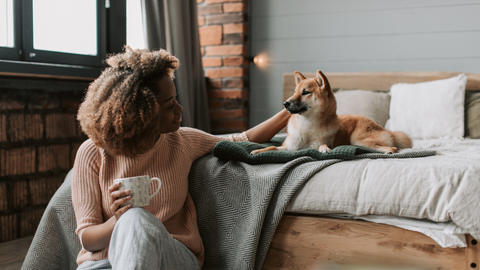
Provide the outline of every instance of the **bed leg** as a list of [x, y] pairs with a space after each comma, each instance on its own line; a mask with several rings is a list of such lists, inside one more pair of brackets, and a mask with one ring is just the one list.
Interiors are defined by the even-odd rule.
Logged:
[[466, 236], [467, 244], [467, 248], [465, 249], [466, 255], [466, 269], [468, 270], [479, 269], [480, 265], [480, 246], [477, 240], [474, 239], [471, 235], [467, 234]]

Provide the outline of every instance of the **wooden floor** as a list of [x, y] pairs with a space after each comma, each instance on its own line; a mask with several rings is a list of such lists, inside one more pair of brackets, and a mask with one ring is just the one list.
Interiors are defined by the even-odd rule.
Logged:
[[33, 236], [23, 238], [14, 240], [8, 242], [0, 243], [0, 270], [17, 270], [21, 269], [22, 264], [26, 255], [31, 242], [33, 238]]

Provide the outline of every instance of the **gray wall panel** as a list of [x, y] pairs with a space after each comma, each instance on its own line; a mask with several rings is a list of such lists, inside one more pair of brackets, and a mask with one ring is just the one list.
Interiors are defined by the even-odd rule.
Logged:
[[283, 73], [298, 70], [305, 72], [313, 72], [319, 69], [326, 72], [369, 71], [450, 71], [480, 73], [480, 0], [406, 0], [402, 1], [384, 0], [329, 0], [255, 0], [250, 2], [251, 6], [251, 55], [267, 55], [268, 66], [261, 68], [253, 64], [250, 65], [250, 126], [257, 124], [274, 114], [282, 108], [282, 85]]

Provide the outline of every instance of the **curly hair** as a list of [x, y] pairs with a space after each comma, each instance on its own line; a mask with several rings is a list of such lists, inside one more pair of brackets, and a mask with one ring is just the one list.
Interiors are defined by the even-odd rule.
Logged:
[[146, 152], [153, 147], [160, 132], [160, 105], [158, 101], [158, 96], [161, 90], [158, 86], [159, 79], [166, 75], [173, 79], [175, 70], [180, 66], [178, 59], [165, 50], [149, 51], [145, 49], [132, 50], [129, 46], [125, 46], [123, 53], [112, 55], [107, 59], [108, 66], [98, 78], [89, 85], [86, 96], [79, 109], [77, 118], [84, 133], [98, 146], [106, 150], [109, 154], [116, 155], [135, 156]]

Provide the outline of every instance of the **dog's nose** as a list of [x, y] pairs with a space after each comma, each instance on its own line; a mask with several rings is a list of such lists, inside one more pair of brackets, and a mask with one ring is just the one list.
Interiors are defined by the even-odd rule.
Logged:
[[290, 107], [291, 103], [289, 101], [285, 101], [283, 104], [286, 109], [289, 107]]

